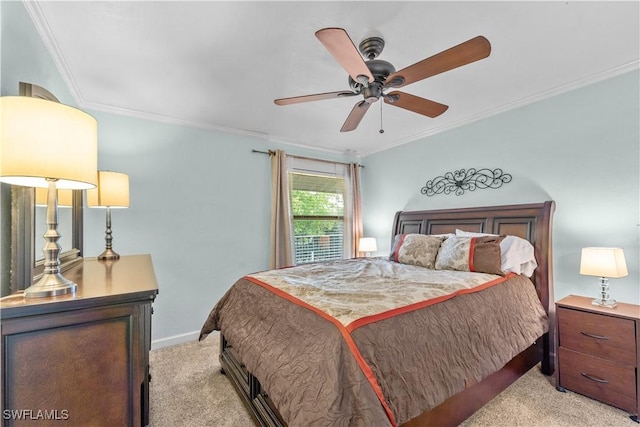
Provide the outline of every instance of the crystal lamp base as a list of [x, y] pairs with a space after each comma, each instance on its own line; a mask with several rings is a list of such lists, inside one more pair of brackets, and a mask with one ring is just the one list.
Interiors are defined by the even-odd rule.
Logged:
[[600, 277], [600, 298], [597, 298], [592, 301], [592, 305], [599, 306], [609, 308], [615, 308], [617, 304], [616, 300], [610, 298], [609, 293], [609, 287], [608, 278], [604, 277]]
[[592, 305], [604, 307], [609, 308], [614, 308], [618, 305], [616, 300], [611, 298], [605, 299], [604, 299], [597, 298], [592, 301]]

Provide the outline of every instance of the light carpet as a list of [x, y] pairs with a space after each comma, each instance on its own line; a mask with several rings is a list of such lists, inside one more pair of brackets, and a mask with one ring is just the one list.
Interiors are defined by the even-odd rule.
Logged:
[[[219, 335], [215, 332], [202, 342], [192, 342], [155, 350], [150, 353], [150, 366], [152, 378], [150, 389], [150, 427], [251, 427], [255, 425], [228, 379], [221, 373], [218, 359]], [[639, 427], [625, 412], [571, 392], [562, 393], [555, 390], [552, 379], [543, 375], [535, 366], [531, 371], [517, 381], [463, 423], [462, 427]]]

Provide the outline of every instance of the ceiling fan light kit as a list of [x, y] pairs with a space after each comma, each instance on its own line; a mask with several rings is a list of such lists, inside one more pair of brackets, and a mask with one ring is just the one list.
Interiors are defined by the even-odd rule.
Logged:
[[386, 42], [380, 37], [370, 37], [363, 40], [357, 49], [345, 30], [341, 28], [325, 28], [314, 33], [319, 40], [349, 74], [349, 86], [351, 90], [331, 92], [277, 99], [273, 102], [278, 105], [288, 105], [298, 103], [362, 95], [365, 100], [356, 102], [340, 131], [347, 132], [356, 129], [371, 104], [382, 98], [385, 103], [432, 118], [439, 116], [447, 110], [448, 106], [428, 99], [398, 91], [384, 93], [385, 89], [402, 87], [407, 85], [488, 57], [491, 51], [491, 45], [485, 37], [479, 36], [397, 71], [391, 63], [377, 58], [384, 48]]

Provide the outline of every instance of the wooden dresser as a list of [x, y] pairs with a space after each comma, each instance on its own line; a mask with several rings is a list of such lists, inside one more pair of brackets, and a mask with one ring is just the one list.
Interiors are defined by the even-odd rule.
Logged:
[[640, 379], [638, 371], [640, 367], [640, 306], [631, 304], [618, 303], [618, 307], [611, 309], [591, 305], [592, 298], [581, 297], [571, 295], [557, 302], [556, 311], [558, 330], [558, 353], [557, 386], [560, 391], [568, 389], [627, 411], [631, 414], [631, 418], [637, 422], [640, 408]]
[[90, 258], [64, 273], [65, 277], [77, 283], [78, 289], [75, 296], [26, 299], [20, 296], [5, 297], [0, 303], [2, 405], [2, 426], [44, 425], [103, 426], [136, 426], [147, 425], [149, 420], [149, 354], [150, 349], [152, 304], [158, 292], [152, 261], [149, 255], [123, 256], [117, 261], [100, 261]]

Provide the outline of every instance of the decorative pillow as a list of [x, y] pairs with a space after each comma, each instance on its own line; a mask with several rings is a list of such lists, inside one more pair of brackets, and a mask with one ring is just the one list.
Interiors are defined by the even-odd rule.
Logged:
[[487, 273], [500, 275], [504, 275], [501, 266], [501, 259], [500, 242], [505, 238], [501, 236], [467, 237], [454, 236], [448, 238], [442, 242], [435, 264], [435, 268], [441, 270], [455, 270]]
[[[501, 250], [501, 267], [504, 272], [513, 272], [517, 274], [525, 274], [528, 278], [532, 276], [537, 264], [534, 253], [534, 246], [527, 240], [516, 236], [508, 235], [504, 239], [500, 244]], [[468, 232], [460, 230], [456, 230], [456, 235], [469, 237], [496, 236], [488, 233], [480, 233]]]
[[402, 234], [396, 235], [390, 256], [390, 260], [404, 264], [408, 264], [425, 267], [431, 269], [435, 269], [435, 260], [441, 244], [445, 237], [441, 236], [436, 236], [417, 234]]

